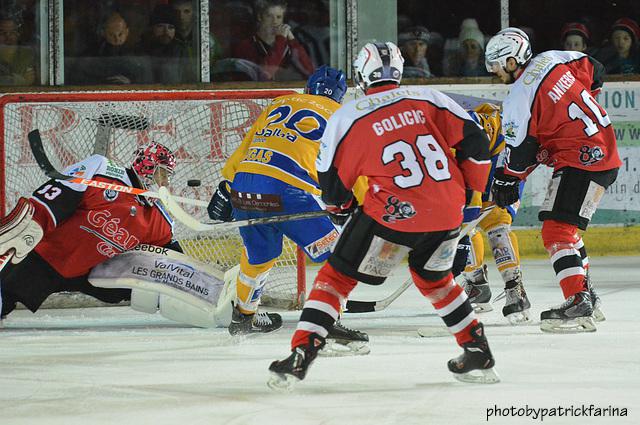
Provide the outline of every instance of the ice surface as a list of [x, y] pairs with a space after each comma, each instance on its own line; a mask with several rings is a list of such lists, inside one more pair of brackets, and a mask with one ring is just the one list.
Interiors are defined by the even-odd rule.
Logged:
[[[538, 328], [539, 311], [563, 301], [548, 260], [526, 261], [522, 266], [536, 324], [512, 328], [501, 316], [502, 301], [497, 303], [494, 311], [481, 316], [497, 361], [496, 368], [504, 382], [494, 385], [475, 385], [456, 382], [446, 369], [446, 361], [461, 352], [424, 298], [412, 287], [384, 312], [346, 315], [343, 323], [371, 334], [371, 355], [359, 357], [319, 358], [292, 394], [273, 394], [266, 386], [269, 362], [288, 356], [290, 339], [299, 312], [285, 312], [285, 328], [273, 335], [243, 339], [231, 338], [225, 329], [204, 330], [181, 327], [159, 317], [135, 312], [126, 307], [65, 310], [19, 311], [9, 316], [0, 332], [0, 424], [249, 424], [253, 425], [274, 424], [477, 424], [481, 423], [606, 424], [640, 424], [640, 259], [636, 257], [592, 258], [592, 277], [602, 298], [607, 321], [599, 324], [594, 334], [544, 335]], [[610, 406], [628, 409], [628, 417], [547, 417], [542, 421], [527, 417], [486, 418], [488, 408], [530, 407], [535, 408], [580, 407], [584, 404], [604, 408]], [[361, 285], [354, 292], [352, 299], [375, 300], [390, 294], [409, 274], [401, 270], [381, 288]], [[502, 286], [496, 268], [490, 267], [490, 279], [495, 298]], [[422, 338], [415, 332], [418, 327], [432, 328], [434, 337]]]

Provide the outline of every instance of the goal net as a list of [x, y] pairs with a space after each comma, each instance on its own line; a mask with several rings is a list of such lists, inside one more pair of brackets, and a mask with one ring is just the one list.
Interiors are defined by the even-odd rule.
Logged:
[[[34, 160], [28, 144], [27, 135], [31, 130], [39, 129], [47, 155], [58, 170], [94, 153], [99, 153], [124, 166], [130, 165], [135, 147], [153, 140], [166, 145], [176, 154], [177, 166], [170, 187], [172, 194], [209, 201], [221, 178], [222, 168], [262, 110], [275, 97], [292, 92], [283, 90], [267, 91], [187, 91], [38, 93], [0, 96], [0, 147], [3, 154], [0, 170], [0, 208], [3, 215], [13, 207], [20, 196], [27, 196], [47, 179]], [[242, 244], [237, 229], [198, 233], [176, 221], [175, 234], [187, 254], [225, 271], [239, 263]], [[261, 303], [284, 308], [297, 308], [301, 306], [305, 292], [304, 275], [304, 257], [291, 241], [286, 239], [282, 254], [271, 273]], [[201, 221], [208, 220], [206, 208], [183, 205], [186, 210]], [[186, 186], [189, 179], [200, 179], [200, 187]]]

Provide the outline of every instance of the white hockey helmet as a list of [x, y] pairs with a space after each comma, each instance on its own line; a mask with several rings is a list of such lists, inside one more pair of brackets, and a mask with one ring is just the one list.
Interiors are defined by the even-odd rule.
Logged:
[[528, 36], [521, 29], [511, 27], [502, 30], [492, 37], [487, 44], [485, 51], [485, 63], [487, 71], [494, 73], [497, 67], [504, 69], [506, 68], [506, 63], [508, 58], [513, 57], [519, 65], [524, 66], [532, 57], [532, 52]]
[[365, 92], [372, 84], [388, 81], [399, 84], [402, 78], [404, 60], [399, 48], [393, 42], [387, 42], [383, 43], [368, 43], [361, 49], [353, 63], [354, 79], [358, 86]]

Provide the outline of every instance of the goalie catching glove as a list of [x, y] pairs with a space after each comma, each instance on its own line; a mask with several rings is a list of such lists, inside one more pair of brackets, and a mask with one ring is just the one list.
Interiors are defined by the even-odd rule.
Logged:
[[491, 190], [493, 197], [493, 201], [500, 207], [506, 207], [518, 201], [519, 197], [520, 180], [519, 178], [504, 174], [504, 168], [497, 168], [495, 172], [494, 179]]
[[28, 199], [21, 197], [15, 207], [7, 216], [0, 220], [0, 254], [13, 253], [11, 262], [16, 264], [23, 260], [31, 250], [33, 250], [43, 237], [43, 229], [33, 218], [35, 211], [35, 207], [30, 203]]
[[339, 226], [343, 226], [351, 215], [357, 208], [358, 204], [355, 198], [351, 197], [350, 199], [343, 204], [339, 206], [329, 205], [326, 206], [326, 210], [330, 213], [329, 217], [334, 224]]
[[207, 211], [210, 218], [214, 220], [218, 220], [226, 222], [232, 221], [232, 208], [229, 187], [229, 181], [224, 180], [219, 183], [218, 188], [212, 197], [208, 206]]

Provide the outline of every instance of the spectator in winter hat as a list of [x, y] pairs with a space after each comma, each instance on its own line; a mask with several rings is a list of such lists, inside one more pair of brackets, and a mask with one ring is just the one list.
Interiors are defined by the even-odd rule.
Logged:
[[139, 48], [140, 53], [147, 56], [153, 83], [182, 83], [187, 63], [186, 52], [182, 45], [178, 44], [175, 38], [176, 33], [177, 17], [174, 11], [169, 5], [159, 4], [154, 8], [150, 17], [150, 32], [144, 36]]
[[636, 22], [629, 18], [622, 18], [615, 21], [611, 29], [610, 45], [609, 48], [604, 49], [599, 58], [605, 66], [607, 74], [633, 74], [640, 73], [640, 54], [638, 46], [638, 41], [640, 37], [640, 28]]
[[433, 77], [427, 58], [427, 52], [430, 39], [430, 34], [426, 27], [420, 26], [416, 26], [407, 29], [406, 31], [399, 34], [398, 41], [402, 54], [405, 60], [403, 74], [403, 78], [428, 78]]
[[563, 50], [570, 51], [578, 51], [584, 53], [587, 49], [590, 38], [590, 32], [584, 24], [576, 22], [571, 22], [564, 25], [561, 30], [561, 37], [560, 37]]
[[448, 75], [453, 76], [475, 77], [482, 76], [488, 76], [484, 60], [484, 51], [485, 39], [484, 35], [477, 26], [477, 20], [470, 18], [463, 21], [459, 35], [458, 40], [460, 44], [460, 48], [449, 61], [448, 71]]

